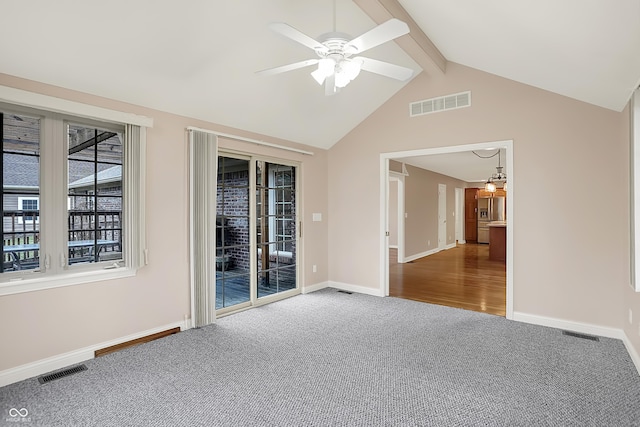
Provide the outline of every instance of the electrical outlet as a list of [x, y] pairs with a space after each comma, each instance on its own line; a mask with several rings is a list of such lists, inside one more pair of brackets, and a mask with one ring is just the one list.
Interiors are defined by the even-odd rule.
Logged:
[[629, 324], [632, 324], [633, 320], [633, 313], [632, 309], [629, 309], [628, 312], [628, 320]]
[[312, 268], [313, 273], [316, 273], [317, 271], [317, 265], [313, 265]]
[[432, 241], [428, 240], [428, 246], [431, 246], [431, 242]]

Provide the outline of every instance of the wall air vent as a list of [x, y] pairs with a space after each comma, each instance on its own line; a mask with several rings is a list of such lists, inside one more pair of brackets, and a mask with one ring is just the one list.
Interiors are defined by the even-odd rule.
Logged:
[[471, 92], [469, 91], [459, 93], [415, 102], [410, 104], [410, 117], [418, 116], [448, 110], [462, 108], [471, 106]]

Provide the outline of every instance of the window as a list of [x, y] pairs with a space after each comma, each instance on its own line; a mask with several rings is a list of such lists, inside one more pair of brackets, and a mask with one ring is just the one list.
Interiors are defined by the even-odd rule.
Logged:
[[122, 193], [123, 133], [80, 125], [67, 125], [68, 141], [68, 160], [67, 164], [68, 186], [68, 198], [73, 200], [72, 204], [74, 208], [68, 210], [68, 264], [100, 262], [105, 260], [114, 261], [122, 261]]
[[19, 290], [6, 291], [22, 281], [38, 283], [28, 289], [38, 289], [65, 284], [81, 283], [69, 279], [81, 276], [81, 282], [92, 281], [91, 272], [99, 273], [94, 280], [103, 280], [107, 269], [112, 277], [118, 277], [125, 269], [128, 275], [142, 264], [144, 245], [143, 209], [141, 193], [144, 186], [144, 128], [120, 123], [97, 121], [0, 103], [2, 154], [2, 226], [3, 256], [0, 265], [0, 294]]
[[39, 223], [39, 217], [38, 213], [39, 209], [39, 198], [35, 197], [18, 197], [18, 209], [24, 214], [17, 216], [18, 223], [23, 224], [24, 222], [31, 223]]
[[3, 250], [3, 261], [0, 265], [0, 271], [11, 271], [35, 269], [39, 267], [39, 240], [40, 234], [39, 211], [40, 177], [39, 171], [41, 142], [41, 118], [21, 114], [3, 113], [2, 118], [2, 146], [3, 150], [2, 163], [3, 168], [2, 185], [3, 228], [2, 232]]

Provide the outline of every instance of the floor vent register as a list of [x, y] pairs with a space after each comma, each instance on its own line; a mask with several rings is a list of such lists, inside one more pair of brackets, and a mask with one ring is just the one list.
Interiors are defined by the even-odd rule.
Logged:
[[86, 365], [82, 364], [77, 366], [66, 369], [39, 377], [38, 380], [40, 384], [44, 384], [48, 382], [68, 376], [69, 376], [88, 369]]
[[563, 331], [563, 335], [571, 336], [573, 337], [590, 340], [595, 341], [599, 341], [599, 337], [570, 331]]

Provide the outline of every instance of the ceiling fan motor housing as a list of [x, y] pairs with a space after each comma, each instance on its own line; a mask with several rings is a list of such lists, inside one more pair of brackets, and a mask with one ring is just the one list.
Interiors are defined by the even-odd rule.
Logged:
[[346, 44], [352, 39], [348, 34], [335, 32], [322, 34], [319, 38], [319, 42], [327, 49], [316, 49], [316, 53], [320, 58], [330, 57], [336, 59], [348, 58], [355, 53], [355, 48]]

